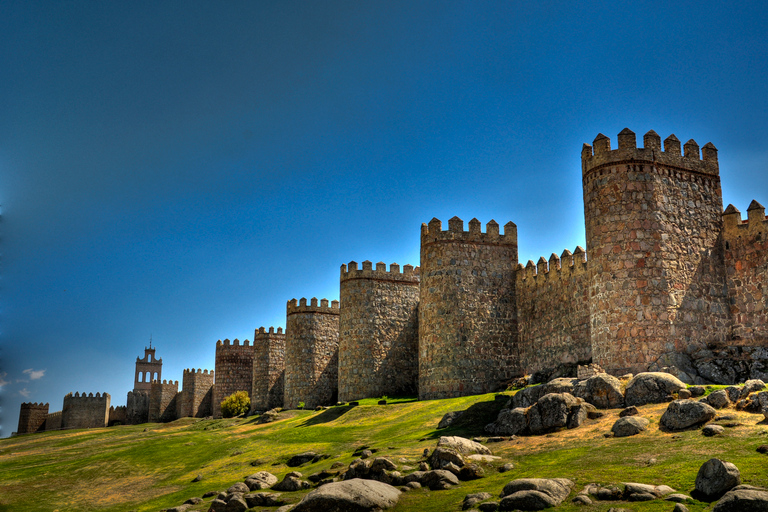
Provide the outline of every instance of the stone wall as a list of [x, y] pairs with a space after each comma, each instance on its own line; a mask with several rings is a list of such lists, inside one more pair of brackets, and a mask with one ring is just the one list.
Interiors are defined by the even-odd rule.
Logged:
[[45, 431], [62, 430], [62, 411], [55, 411], [57, 412], [49, 413], [47, 416], [45, 427]]
[[305, 297], [298, 302], [294, 299], [287, 303], [286, 336], [285, 344], [286, 348], [286, 367], [284, 389], [284, 408], [297, 408], [303, 401], [305, 408], [313, 408], [319, 405], [328, 405], [336, 402], [338, 393], [338, 346], [339, 324], [339, 301], [333, 301], [329, 307], [328, 299], [321, 299], [319, 306], [317, 298], [312, 298], [309, 306]]
[[250, 398], [252, 394], [253, 348], [250, 344], [249, 340], [245, 340], [241, 346], [239, 339], [235, 339], [233, 343], [226, 339], [217, 341], [216, 348], [215, 370], [216, 378], [213, 393], [213, 416], [221, 418], [221, 402], [236, 391], [246, 391]]
[[251, 411], [264, 411], [283, 406], [285, 370], [285, 334], [280, 326], [275, 333], [275, 327], [270, 327], [268, 331], [261, 326], [254, 334], [253, 350], [254, 350], [252, 380]]
[[158, 381], [152, 381], [149, 399], [149, 422], [168, 422], [177, 419], [177, 405], [178, 381], [169, 381], [163, 380], [162, 382]]
[[23, 402], [20, 407], [20, 412], [17, 433], [22, 434], [40, 432], [45, 430], [49, 407], [49, 403], [31, 403]]
[[619, 135], [618, 149], [611, 150], [610, 140], [600, 133], [594, 142], [594, 149], [585, 143], [582, 153], [583, 182], [590, 285], [590, 312], [592, 352], [594, 361], [613, 373], [645, 371], [678, 362], [677, 356], [709, 341], [723, 340], [727, 335], [728, 314], [726, 304], [722, 255], [719, 242], [722, 206], [717, 151], [711, 142], [704, 146], [701, 159], [698, 145], [692, 140], [685, 144], [685, 155], [681, 152], [680, 141], [673, 135], [665, 139], [663, 152], [660, 137], [652, 130], [644, 136], [644, 148], [637, 148], [635, 134], [626, 128]]
[[448, 231], [442, 231], [442, 222], [435, 218], [421, 228], [421, 271], [419, 317], [419, 399], [434, 399], [485, 393], [498, 389], [503, 382], [521, 373], [525, 363], [519, 359], [515, 267], [517, 263], [517, 229], [513, 222], [506, 223], [503, 236], [496, 221], [489, 222], [483, 234], [478, 219], [469, 221], [469, 231], [463, 231], [463, 220], [455, 217], [450, 219]]
[[117, 407], [111, 406], [109, 410], [108, 421], [108, 426], [117, 425], [122, 425], [127, 424], [127, 406], [119, 406]]
[[547, 263], [542, 256], [536, 265], [530, 260], [524, 269], [520, 264], [517, 268], [517, 289], [518, 321], [521, 352], [519, 356], [524, 365], [523, 371], [527, 374], [538, 372], [551, 373], [565, 365], [572, 366], [592, 360], [589, 326], [588, 282], [586, 254], [583, 248], [577, 247], [573, 254], [566, 249], [559, 258], [554, 252]]
[[127, 395], [126, 408], [126, 423], [131, 425], [145, 423], [149, 421], [150, 394], [149, 391], [129, 391]]
[[203, 370], [199, 369], [185, 369], [183, 373], [181, 398], [179, 400], [179, 417], [203, 417], [210, 416], [214, 413], [212, 407], [213, 399], [214, 371]]
[[363, 261], [361, 270], [353, 260], [348, 265], [341, 265], [340, 288], [339, 347], [339, 401], [370, 397], [415, 395], [418, 391], [418, 335], [419, 269], [406, 264], [401, 274], [399, 265], [392, 263], [388, 272], [383, 262], [377, 263], [374, 271], [372, 261]]
[[740, 340], [750, 340], [768, 347], [768, 222], [765, 216], [765, 208], [753, 200], [748, 209], [748, 219], [742, 222], [741, 213], [730, 204], [723, 215], [724, 225], [724, 244], [733, 339]]
[[83, 393], [76, 392], [75, 394], [69, 393], [64, 397], [62, 413], [62, 428], [67, 429], [96, 428], [106, 427], [108, 424], [111, 396], [107, 393], [96, 393], [95, 397], [92, 392], [87, 396]]

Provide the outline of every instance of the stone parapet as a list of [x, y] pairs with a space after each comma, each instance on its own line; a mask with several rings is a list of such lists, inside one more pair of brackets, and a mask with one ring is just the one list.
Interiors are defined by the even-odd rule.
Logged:
[[251, 398], [252, 392], [254, 348], [247, 339], [241, 344], [237, 338], [232, 342], [227, 339], [217, 341], [216, 346], [215, 372], [216, 376], [213, 392], [213, 401], [212, 405], [213, 417], [221, 418], [221, 403], [225, 398], [238, 391], [246, 391]]
[[251, 411], [263, 411], [282, 406], [284, 394], [285, 366], [285, 335], [281, 327], [267, 329], [261, 327], [254, 333], [254, 355], [253, 359]]
[[64, 397], [62, 413], [62, 428], [67, 429], [90, 428], [100, 428], [108, 425], [111, 396], [107, 393], [88, 394], [76, 392], [75, 394], [69, 393]]
[[179, 417], [202, 417], [211, 416], [213, 412], [212, 405], [213, 397], [214, 375], [214, 371], [203, 370], [199, 369], [186, 369], [183, 371], [181, 399], [179, 406]]

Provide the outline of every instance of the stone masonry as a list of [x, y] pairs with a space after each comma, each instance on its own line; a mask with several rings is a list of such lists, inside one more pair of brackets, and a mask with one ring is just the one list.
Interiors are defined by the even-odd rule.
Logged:
[[127, 424], [139, 424], [149, 422], [149, 391], [129, 391], [127, 395], [126, 410], [126, 420]]
[[21, 404], [17, 434], [23, 434], [41, 432], [45, 430], [49, 407], [49, 403], [29, 403], [25, 402]]
[[214, 379], [214, 371], [203, 370], [199, 369], [185, 369], [183, 373], [181, 399], [179, 406], [179, 417], [202, 417], [211, 416], [213, 411], [212, 407]]
[[149, 422], [167, 422], [175, 420], [177, 416], [177, 405], [178, 381], [162, 380], [164, 381], [154, 381], [151, 385], [149, 407]]
[[377, 263], [375, 270], [371, 261], [363, 261], [361, 270], [353, 260], [348, 265], [341, 265], [340, 288], [339, 345], [339, 401], [346, 401], [368, 397], [416, 395], [418, 387], [418, 333], [419, 269], [405, 264], [402, 273], [396, 263], [391, 264], [389, 272], [383, 262]]
[[133, 391], [142, 391], [149, 392], [151, 388], [151, 382], [162, 379], [162, 359], [157, 359], [155, 354], [156, 349], [152, 348], [150, 343], [150, 347], [145, 349], [145, 354], [143, 358], [136, 357], [136, 365]]
[[339, 301], [333, 301], [330, 306], [328, 299], [322, 299], [319, 304], [317, 298], [312, 298], [309, 306], [305, 297], [298, 302], [294, 299], [287, 302], [286, 335], [286, 366], [283, 408], [297, 408], [302, 401], [305, 408], [313, 408], [319, 405], [328, 405], [336, 402], [338, 391], [338, 348], [339, 326]]
[[61, 428], [68, 429], [97, 428], [102, 428], [108, 425], [110, 402], [112, 397], [107, 393], [86, 394], [77, 392], [75, 394], [69, 393], [64, 397], [62, 413], [62, 424]]
[[221, 403], [225, 398], [238, 391], [247, 391], [249, 398], [252, 396], [253, 364], [254, 351], [248, 339], [241, 344], [237, 338], [232, 343], [227, 339], [217, 341], [216, 348], [215, 370], [216, 376], [213, 394], [213, 417], [221, 418]]
[[274, 327], [270, 327], [268, 332], [263, 326], [254, 332], [253, 356], [251, 411], [265, 411], [277, 407], [281, 407], [283, 403], [285, 371], [285, 335], [282, 328], [278, 327], [276, 332]]
[[473, 218], [469, 223], [469, 231], [464, 231], [462, 220], [454, 216], [448, 223], [448, 230], [443, 232], [441, 220], [433, 219], [421, 228], [421, 271], [419, 317], [419, 399], [443, 398], [490, 392], [496, 389], [500, 382], [520, 373], [525, 366], [518, 341], [515, 267], [517, 263], [517, 228], [511, 221], [504, 226], [504, 234], [500, 234], [498, 223], [489, 221], [483, 234], [479, 220]]

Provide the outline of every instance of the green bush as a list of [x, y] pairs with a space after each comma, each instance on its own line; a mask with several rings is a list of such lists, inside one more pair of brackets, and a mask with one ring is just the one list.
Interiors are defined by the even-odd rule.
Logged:
[[238, 391], [224, 399], [221, 403], [221, 408], [222, 416], [225, 418], [235, 417], [248, 412], [250, 408], [250, 399], [248, 393], [245, 391]]

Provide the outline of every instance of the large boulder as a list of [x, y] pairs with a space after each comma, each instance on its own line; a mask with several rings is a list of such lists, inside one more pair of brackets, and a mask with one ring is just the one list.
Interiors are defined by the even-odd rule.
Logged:
[[525, 408], [529, 407], [535, 403], [542, 397], [547, 394], [554, 393], [566, 393], [573, 394], [574, 386], [578, 383], [578, 379], [572, 378], [557, 378], [543, 384], [526, 388], [519, 391], [512, 397], [512, 408], [516, 408], [521, 407]]
[[301, 480], [301, 474], [296, 472], [292, 472], [287, 474], [282, 481], [272, 487], [273, 490], [285, 492], [292, 492], [311, 488], [310, 482]]
[[763, 489], [746, 485], [739, 485], [727, 492], [715, 505], [712, 512], [764, 512], [768, 510], [768, 491]]
[[278, 478], [274, 475], [266, 471], [260, 471], [256, 473], [248, 476], [244, 482], [251, 491], [256, 490], [267, 489], [278, 482]]
[[707, 403], [715, 409], [719, 409], [730, 406], [731, 402], [727, 391], [723, 389], [714, 391], [704, 399], [702, 401]]
[[733, 488], [741, 484], [740, 473], [737, 467], [732, 463], [713, 458], [704, 463], [700, 468], [695, 481], [695, 489], [705, 499], [713, 500], [718, 498]]
[[615, 437], [625, 437], [637, 435], [641, 432], [646, 430], [649, 420], [639, 416], [629, 416], [618, 419], [613, 425], [611, 430]]
[[533, 510], [540, 510], [557, 506], [567, 498], [574, 484], [571, 480], [559, 478], [555, 479], [526, 478], [511, 481], [505, 486], [501, 494], [502, 498], [498, 509], [503, 511], [520, 510], [526, 511]]
[[605, 373], [600, 373], [596, 375], [578, 383], [574, 388], [573, 394], [600, 409], [609, 409], [622, 408], [624, 405], [624, 396], [621, 389], [621, 382], [615, 377]]
[[456, 436], [441, 436], [436, 447], [450, 448], [455, 450], [460, 454], [465, 455], [477, 453], [479, 454], [492, 455], [491, 450], [479, 443], [468, 439]]
[[449, 464], [453, 464], [459, 468], [463, 467], [465, 463], [464, 459], [458, 451], [452, 448], [438, 446], [432, 453], [429, 459], [430, 466], [434, 469], [445, 469]]
[[459, 485], [459, 480], [457, 476], [451, 472], [446, 470], [432, 470], [426, 472], [422, 475], [420, 483], [425, 486], [430, 488], [432, 490], [443, 490], [448, 489], [455, 485]]
[[401, 493], [398, 489], [388, 484], [372, 480], [353, 479], [339, 482], [328, 483], [310, 492], [293, 508], [291, 512], [369, 512], [393, 508], [397, 503]]
[[627, 385], [624, 396], [626, 406], [639, 405], [643, 405], [651, 403], [662, 403], [668, 400], [668, 397], [680, 389], [686, 389], [686, 384], [670, 374], [661, 372], [646, 372], [635, 375]]
[[709, 405], [702, 402], [687, 400], [674, 400], [667, 408], [660, 420], [660, 427], [668, 431], [683, 430], [695, 426], [703, 424], [713, 419], [717, 414], [714, 408]]
[[465, 411], [451, 411], [446, 413], [442, 418], [438, 424], [437, 428], [440, 429], [445, 428], [453, 424], [457, 419], [463, 415]]
[[526, 409], [521, 407], [513, 409], [504, 409], [500, 411], [496, 420], [485, 427], [485, 431], [490, 434], [503, 436], [514, 435], [521, 433], [527, 428], [527, 422]]
[[316, 453], [311, 451], [303, 452], [303, 453], [292, 456], [285, 464], [289, 467], [296, 467], [312, 461], [320, 455]]
[[752, 379], [746, 381], [741, 391], [740, 395], [741, 399], [747, 397], [750, 393], [758, 391], [762, 391], [766, 386], [765, 382], [759, 379]]
[[572, 408], [579, 406], [581, 402], [575, 397], [567, 393], [551, 393], [540, 398], [538, 402], [528, 410], [528, 427], [531, 433], [538, 434], [548, 432], [567, 427]]

